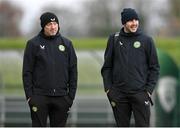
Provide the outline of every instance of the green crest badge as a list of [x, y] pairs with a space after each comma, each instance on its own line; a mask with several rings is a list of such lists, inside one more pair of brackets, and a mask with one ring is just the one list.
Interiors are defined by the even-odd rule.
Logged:
[[138, 48], [142, 45], [141, 44], [139, 41], [135, 41], [133, 45], [135, 49], [136, 48]]
[[65, 51], [65, 46], [61, 45], [59, 45], [59, 50], [61, 51]]
[[115, 105], [117, 104], [113, 101], [111, 101], [112, 108], [113, 107], [117, 106]]
[[38, 108], [37, 110], [37, 107], [33, 106], [32, 109], [34, 112], [37, 112]]

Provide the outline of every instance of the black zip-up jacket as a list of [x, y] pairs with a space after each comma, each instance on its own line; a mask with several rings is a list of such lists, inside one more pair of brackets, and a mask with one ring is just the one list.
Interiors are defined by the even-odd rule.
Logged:
[[72, 44], [71, 41], [60, 35], [59, 33], [52, 37], [48, 37], [44, 35], [42, 31], [38, 34], [38, 35], [27, 42], [26, 48], [24, 52], [23, 67], [23, 83], [25, 91], [26, 97], [27, 99], [31, 97], [33, 95], [37, 95], [58, 96], [66, 96], [68, 95], [72, 100], [74, 99], [77, 87], [77, 58]]
[[111, 87], [117, 88], [117, 89], [127, 93], [136, 93], [140, 91], [147, 91], [150, 93], [152, 93], [158, 79], [159, 73], [159, 66], [158, 59], [156, 51], [153, 40], [149, 37], [145, 35], [138, 29], [137, 32], [133, 33], [125, 33], [123, 29], [123, 27], [118, 35], [118, 39], [119, 40], [115, 41], [117, 37], [115, 37], [115, 34], [110, 35], [107, 45], [104, 58], [105, 60], [101, 72], [103, 79], [105, 91], [109, 89], [111, 89]]

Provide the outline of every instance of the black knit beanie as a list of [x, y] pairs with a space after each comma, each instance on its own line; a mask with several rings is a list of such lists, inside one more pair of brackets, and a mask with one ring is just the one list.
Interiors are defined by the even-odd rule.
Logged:
[[121, 13], [121, 21], [123, 25], [128, 21], [133, 20], [134, 19], [139, 20], [139, 19], [138, 15], [134, 9], [128, 8], [127, 8], [123, 9], [123, 11]]
[[42, 14], [40, 18], [41, 24], [42, 29], [44, 29], [45, 25], [49, 23], [50, 22], [57, 22], [58, 26], [59, 24], [59, 23], [58, 19], [56, 15], [50, 12], [46, 12]]

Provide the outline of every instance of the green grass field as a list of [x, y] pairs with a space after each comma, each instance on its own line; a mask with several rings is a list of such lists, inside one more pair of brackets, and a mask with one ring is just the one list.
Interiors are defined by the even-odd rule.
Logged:
[[[97, 59], [93, 57], [98, 53], [101, 58], [103, 58], [103, 51], [77, 51], [78, 63], [78, 94], [102, 94], [103, 92], [102, 80], [101, 76], [100, 71], [102, 64], [102, 60], [97, 60]], [[23, 90], [22, 81], [22, 60], [23, 54], [22, 50], [20, 51], [14, 50], [10, 50], [8, 51], [0, 51], [0, 78], [1, 78], [0, 82], [0, 86], [2, 85], [5, 86], [4, 93], [8, 95], [12, 94], [16, 95], [20, 95], [24, 94]], [[0, 87], [0, 91], [1, 91], [1, 87]]]
[[[78, 71], [79, 75], [78, 84], [78, 94], [94, 94], [94, 95], [103, 93], [102, 79], [100, 73], [100, 71], [102, 64], [103, 53], [106, 46], [107, 38], [82, 38], [78, 39], [72, 39], [74, 47], [78, 53]], [[22, 54], [25, 47], [26, 43], [27, 40], [23, 39], [0, 39], [0, 86], [5, 84], [5, 93], [9, 95], [10, 94], [22, 95], [24, 94], [22, 84], [22, 74], [21, 76], [22, 68]], [[174, 59], [176, 63], [180, 66], [180, 38], [156, 38], [155, 40], [157, 48], [165, 51]], [[100, 54], [102, 55], [98, 55], [97, 51], [101, 51]]]
[[[104, 48], [106, 43], [106, 39], [104, 38], [81, 38], [79, 39], [72, 39], [72, 41], [74, 45], [75, 48], [78, 49], [102, 49]], [[3, 48], [3, 50], [10, 49], [24, 49], [27, 41], [26, 39], [18, 38], [7, 38], [9, 39], [4, 38], [2, 39], [0, 39], [0, 47], [1, 51]]]
[[[155, 38], [155, 40], [157, 48], [158, 48], [165, 51], [172, 56], [172, 57], [179, 66], [180, 64], [180, 37], [176, 37], [178, 38]], [[106, 46], [107, 38], [80, 38], [78, 39], [72, 38], [72, 41], [76, 50], [104, 50]], [[4, 38], [5, 39], [0, 39], [0, 50], [15, 49], [24, 49], [27, 41], [26, 39], [18, 38], [12, 38], [8, 39]]]

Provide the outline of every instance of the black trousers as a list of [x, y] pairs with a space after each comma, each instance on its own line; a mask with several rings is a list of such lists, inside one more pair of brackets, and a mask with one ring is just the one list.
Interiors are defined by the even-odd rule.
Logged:
[[116, 89], [111, 89], [108, 94], [108, 98], [111, 104], [113, 111], [114, 116], [118, 127], [129, 127], [130, 125], [130, 121], [132, 113], [132, 111], [134, 116], [135, 122], [135, 126], [140, 127], [148, 127], [150, 122], [150, 103], [148, 94], [144, 91], [134, 94], [129, 94], [121, 92]]
[[29, 100], [29, 105], [31, 114], [32, 126], [35, 127], [46, 127], [47, 125], [47, 119], [49, 115], [50, 126], [53, 127], [64, 127], [66, 124], [69, 109], [71, 106], [66, 100], [64, 96], [60, 97], [40, 96], [42, 95], [33, 95], [31, 98], [30, 102]]

